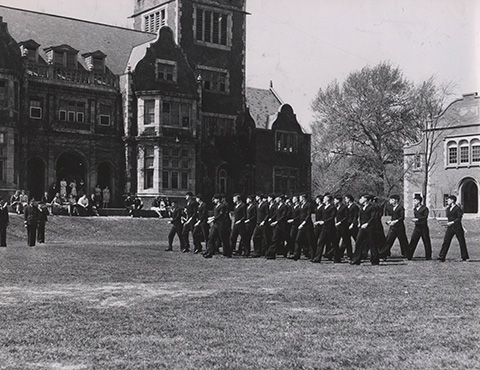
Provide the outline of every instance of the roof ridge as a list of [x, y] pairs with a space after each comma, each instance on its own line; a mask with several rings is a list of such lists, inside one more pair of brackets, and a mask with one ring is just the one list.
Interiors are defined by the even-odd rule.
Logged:
[[58, 18], [86, 23], [103, 26], [119, 29], [130, 31], [143, 34], [151, 34], [151, 33], [138, 30], [130, 28], [97, 22], [70, 17], [54, 14], [31, 10], [2, 5], [0, 3], [0, 8], [5, 8], [15, 10], [32, 13], [47, 16]]

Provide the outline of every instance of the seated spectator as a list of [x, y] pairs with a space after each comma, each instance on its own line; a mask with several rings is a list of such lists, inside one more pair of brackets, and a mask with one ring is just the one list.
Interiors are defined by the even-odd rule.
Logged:
[[92, 216], [99, 216], [97, 202], [97, 198], [95, 194], [91, 194], [90, 201], [90, 205], [88, 211], [89, 215]]
[[54, 215], [58, 215], [62, 214], [66, 209], [68, 212], [68, 206], [64, 200], [60, 197], [60, 193], [56, 193], [51, 203], [50, 202], [51, 214]]
[[87, 216], [89, 213], [89, 201], [86, 195], [85, 194], [79, 198], [76, 204], [75, 210], [76, 209], [79, 216]]
[[69, 216], [74, 216], [78, 215], [77, 206], [76, 208], [77, 203], [76, 198], [72, 195], [70, 194], [66, 203], [67, 203], [67, 209]]
[[161, 210], [161, 202], [163, 202], [162, 198], [159, 196], [155, 198], [152, 203], [151, 210], [155, 211], [158, 215], [160, 217], [162, 217]]
[[131, 216], [134, 217], [140, 217], [140, 212], [144, 205], [142, 201], [139, 197], [135, 196], [134, 198], [132, 211]]
[[109, 207], [110, 199], [110, 191], [107, 185], [103, 190], [102, 192], [103, 204], [103, 208], [107, 208]]
[[52, 213], [51, 203], [49, 201], [50, 197], [48, 192], [44, 192], [44, 194], [41, 199], [39, 204], [41, 204], [45, 207], [47, 208], [49, 214], [53, 214]]
[[10, 201], [10, 206], [11, 206], [13, 211], [19, 214], [22, 213], [23, 209], [22, 202], [21, 204], [20, 197], [20, 191], [18, 190], [11, 196]]
[[134, 201], [134, 199], [131, 194], [127, 194], [127, 195], [124, 202], [126, 211], [127, 211], [128, 215], [131, 215], [132, 213]]

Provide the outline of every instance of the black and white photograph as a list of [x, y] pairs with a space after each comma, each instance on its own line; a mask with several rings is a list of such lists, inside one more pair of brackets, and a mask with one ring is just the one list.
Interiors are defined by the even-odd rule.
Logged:
[[471, 370], [480, 369], [480, 4], [478, 0], [47, 0], [0, 0], [0, 370], [172, 369], [278, 369]]

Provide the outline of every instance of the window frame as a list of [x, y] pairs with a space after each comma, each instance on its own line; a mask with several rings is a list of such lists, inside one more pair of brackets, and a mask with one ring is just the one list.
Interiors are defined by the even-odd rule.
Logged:
[[[194, 4], [193, 17], [193, 38], [195, 43], [204, 46], [226, 50], [231, 50], [232, 46], [233, 26], [233, 12], [226, 10], [202, 5]], [[215, 30], [215, 24], [217, 24], [216, 31]], [[222, 22], [225, 18], [226, 22]]]
[[[30, 98], [29, 105], [29, 117], [30, 119], [41, 120], [43, 119], [43, 113], [42, 100], [39, 98]], [[32, 110], [38, 110], [39, 114], [40, 115], [36, 116], [32, 115]], [[33, 102], [38, 102], [38, 106], [32, 105]]]

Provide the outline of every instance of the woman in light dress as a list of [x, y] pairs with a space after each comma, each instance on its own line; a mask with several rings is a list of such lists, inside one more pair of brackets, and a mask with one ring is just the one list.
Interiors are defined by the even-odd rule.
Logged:
[[60, 182], [60, 195], [65, 198], [67, 197], [67, 181], [63, 178]]

